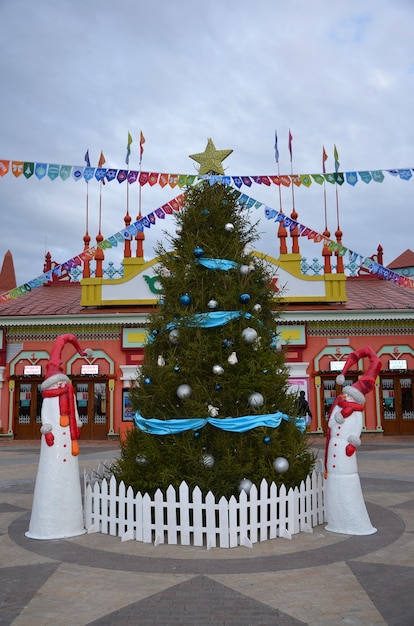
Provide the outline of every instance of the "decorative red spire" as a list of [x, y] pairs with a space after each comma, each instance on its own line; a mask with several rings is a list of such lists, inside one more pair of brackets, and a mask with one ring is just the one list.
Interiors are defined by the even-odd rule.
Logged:
[[6, 292], [11, 290], [17, 287], [15, 274], [14, 265], [12, 254], [10, 250], [5, 253], [2, 267], [0, 273], [0, 293]]

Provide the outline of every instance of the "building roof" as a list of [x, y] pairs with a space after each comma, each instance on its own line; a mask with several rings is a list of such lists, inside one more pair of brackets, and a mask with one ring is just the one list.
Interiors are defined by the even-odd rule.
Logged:
[[400, 255], [390, 263], [387, 267], [390, 269], [399, 269], [411, 267], [414, 267], [414, 252], [408, 249]]
[[[98, 315], [126, 315], [143, 314], [153, 309], [149, 307], [132, 306], [86, 307], [80, 307], [81, 291], [81, 283], [56, 283], [40, 286], [8, 303], [0, 303], [0, 319], [11, 318], [64, 317], [73, 316], [92, 317]], [[414, 315], [414, 290], [397, 285], [392, 282], [381, 279], [375, 275], [366, 275], [358, 277], [348, 277], [346, 284], [347, 302], [343, 303], [294, 303], [287, 305], [284, 309], [285, 313], [302, 311], [321, 312], [343, 312], [348, 314], [353, 311], [365, 313], [378, 311], [405, 312], [412, 310]]]

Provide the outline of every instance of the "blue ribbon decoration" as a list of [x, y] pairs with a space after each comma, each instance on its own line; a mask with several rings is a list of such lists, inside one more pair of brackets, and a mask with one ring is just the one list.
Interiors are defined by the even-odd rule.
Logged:
[[277, 412], [273, 414], [255, 415], [251, 415], [234, 418], [230, 417], [224, 418], [215, 418], [211, 417], [203, 418], [180, 418], [165, 420], [143, 418], [138, 410], [134, 417], [134, 422], [138, 429], [147, 433], [157, 435], [168, 435], [181, 433], [190, 430], [198, 430], [204, 427], [208, 423], [217, 428], [230, 432], [245, 432], [257, 427], [263, 427], [277, 428], [281, 423], [282, 419], [287, 421], [294, 419], [298, 428], [301, 432], [305, 432], [306, 428], [306, 417], [300, 417], [291, 418], [287, 415], [281, 412]]
[[239, 265], [234, 261], [223, 259], [213, 259], [202, 257], [198, 259], [197, 258], [196, 262], [206, 268], [212, 270], [220, 270], [227, 271], [231, 269], [236, 269]]
[[[211, 328], [225, 325], [232, 320], [241, 318], [243, 316], [247, 319], [251, 318], [253, 314], [247, 313], [243, 313], [243, 311], [213, 311], [193, 315], [193, 316], [186, 318], [182, 320], [187, 326], [192, 327]], [[171, 322], [166, 325], [166, 330], [171, 330], [180, 325], [181, 321], [179, 322]]]

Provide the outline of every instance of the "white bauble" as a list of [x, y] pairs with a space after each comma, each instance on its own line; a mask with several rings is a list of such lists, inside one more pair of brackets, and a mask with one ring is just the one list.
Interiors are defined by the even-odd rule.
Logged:
[[190, 398], [192, 394], [192, 390], [190, 386], [187, 384], [181, 384], [177, 389], [177, 396], [182, 400]]
[[249, 396], [248, 400], [248, 404], [253, 408], [260, 408], [264, 403], [264, 399], [263, 395], [257, 392], [254, 392]]
[[253, 306], [253, 311], [257, 313], [258, 313], [262, 310], [262, 306], [258, 303]]
[[230, 223], [226, 223], [224, 229], [225, 227], [225, 231], [230, 233], [234, 231], [234, 224]]
[[217, 364], [213, 366], [212, 370], [215, 375], [222, 375], [224, 372], [224, 370], [222, 366], [218, 364]]
[[208, 308], [211, 309], [216, 309], [218, 306], [218, 301], [214, 299], [211, 299], [207, 304]]
[[210, 454], [204, 454], [201, 460], [202, 465], [203, 465], [206, 467], [213, 467], [215, 462], [214, 457]]
[[289, 464], [288, 460], [284, 457], [278, 457], [274, 460], [273, 465], [274, 468], [277, 473], [281, 473], [286, 472], [289, 468]]
[[252, 481], [248, 480], [250, 479], [243, 478], [245, 479], [241, 480], [238, 486], [238, 488], [239, 492], [244, 491], [245, 491], [248, 495], [253, 485]]
[[165, 360], [162, 355], [159, 355], [157, 361], [157, 365], [161, 367], [165, 366]]
[[240, 268], [240, 274], [243, 276], [245, 276], [249, 274], [251, 270], [249, 265], [241, 265]]
[[257, 336], [257, 332], [254, 328], [248, 327], [244, 329], [242, 333], [242, 337], [246, 343], [253, 343], [256, 341], [258, 334]]

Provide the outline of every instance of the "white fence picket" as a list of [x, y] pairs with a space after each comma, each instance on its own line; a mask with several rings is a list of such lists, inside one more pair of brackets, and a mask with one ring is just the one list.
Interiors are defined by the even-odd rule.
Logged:
[[233, 496], [228, 500], [222, 496], [217, 504], [213, 494], [209, 492], [204, 499], [198, 486], [190, 493], [187, 483], [182, 482], [177, 491], [170, 485], [165, 495], [161, 490], [157, 490], [153, 498], [139, 492], [134, 496], [131, 486], [127, 490], [123, 483], [117, 484], [115, 478], [92, 481], [85, 480], [85, 524], [88, 532], [99, 532], [121, 537], [123, 541], [134, 539], [141, 542], [159, 544], [163, 543], [200, 546], [229, 548], [241, 545], [250, 547], [255, 543], [278, 537], [288, 538], [300, 532], [312, 532], [312, 528], [325, 521], [324, 500], [324, 482], [322, 474], [314, 472], [298, 486], [287, 491], [284, 484], [278, 489], [274, 482], [269, 485], [264, 479], [258, 489], [254, 484], [248, 495], [243, 489], [237, 499]]

